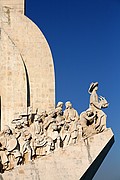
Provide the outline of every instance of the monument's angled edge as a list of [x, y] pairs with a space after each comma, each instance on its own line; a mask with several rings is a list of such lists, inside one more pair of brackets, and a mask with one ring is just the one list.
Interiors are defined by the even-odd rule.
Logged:
[[107, 117], [103, 110], [109, 106], [109, 104], [105, 98], [98, 95], [97, 91], [99, 86], [98, 82], [92, 82], [89, 87], [88, 90], [90, 97], [88, 108], [79, 115], [69, 100], [65, 104], [65, 109], [63, 109], [64, 105], [62, 101], [55, 104], [55, 79], [54, 66], [51, 52], [48, 44], [44, 36], [38, 27], [29, 19], [25, 15], [25, 6], [26, 2], [23, 0], [0, 0], [0, 65], [1, 69], [0, 76], [1, 85], [0, 90], [0, 129], [1, 127], [0, 136], [0, 178], [6, 180], [13, 180], [17, 179], [30, 180], [78, 180], [91, 180], [107, 154], [114, 142], [114, 136], [112, 130], [106, 126]]
[[107, 155], [109, 151], [114, 143], [115, 142], [114, 135], [112, 135], [110, 139], [106, 145], [99, 154], [89, 167], [80, 179], [81, 180], [87, 180], [92, 179], [100, 166]]

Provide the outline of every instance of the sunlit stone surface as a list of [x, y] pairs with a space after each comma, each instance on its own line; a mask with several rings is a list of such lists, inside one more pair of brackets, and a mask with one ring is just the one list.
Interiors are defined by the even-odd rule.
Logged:
[[1, 56], [0, 65], [1, 69], [0, 76], [0, 80], [1, 84], [0, 88], [1, 104], [1, 125], [3, 128], [4, 124], [10, 124], [11, 120], [15, 118], [15, 114], [24, 113], [26, 114], [29, 106], [31, 106], [33, 111], [35, 111], [37, 107], [40, 111], [42, 110], [54, 108], [55, 102], [55, 90], [54, 69], [52, 57], [50, 49], [46, 40], [42, 33], [34, 23], [24, 15], [24, 0], [0, 0], [0, 58]]
[[114, 142], [114, 136], [111, 129], [106, 127], [106, 114], [100, 109], [108, 107], [107, 99], [103, 98], [102, 96], [100, 101], [97, 94], [98, 82], [92, 83], [89, 88], [90, 96], [90, 107], [79, 116], [76, 110], [72, 107], [72, 103], [69, 101], [65, 103], [66, 108], [63, 112], [63, 102], [59, 102], [55, 107], [55, 82], [54, 67], [51, 52], [49, 46], [42, 33], [34, 23], [24, 15], [24, 0], [0, 0], [0, 68], [1, 66], [0, 79], [1, 84], [0, 89], [0, 103], [1, 119], [0, 124], [1, 128], [0, 135], [0, 155], [1, 159], [0, 166], [0, 180], [41, 180], [75, 180], [79, 179], [84, 180], [91, 180]]

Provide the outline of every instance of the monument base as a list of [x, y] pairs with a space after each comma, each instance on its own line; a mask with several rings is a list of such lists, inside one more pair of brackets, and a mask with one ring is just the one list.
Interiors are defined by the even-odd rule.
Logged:
[[114, 136], [111, 129], [106, 129], [104, 132], [97, 134], [79, 142], [78, 144], [69, 146], [64, 149], [59, 149], [45, 157], [42, 157], [35, 160], [35, 161], [18, 167], [1, 175], [1, 180], [15, 180], [17, 177], [17, 180], [48, 180], [80, 180], [88, 180], [92, 179], [111, 147], [114, 142]]

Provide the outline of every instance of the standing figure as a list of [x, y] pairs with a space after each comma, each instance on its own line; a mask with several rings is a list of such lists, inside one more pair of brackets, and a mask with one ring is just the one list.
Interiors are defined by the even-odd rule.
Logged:
[[44, 132], [46, 132], [46, 136], [52, 138], [52, 139], [54, 143], [54, 148], [56, 149], [60, 148], [60, 137], [59, 130], [56, 120], [56, 115], [55, 110], [51, 110], [53, 111], [48, 112], [48, 118], [47, 116], [44, 122]]
[[65, 122], [65, 118], [64, 118], [62, 109], [63, 107], [63, 102], [58, 102], [57, 107], [55, 109], [55, 116], [56, 122], [58, 129], [59, 134], [61, 130], [61, 129]]
[[16, 132], [14, 132], [16, 135], [17, 138], [17, 132], [18, 130], [18, 135], [19, 135], [20, 132], [20, 136], [18, 136], [18, 142], [19, 140], [20, 147], [20, 151], [22, 155], [23, 159], [23, 162], [25, 162], [29, 161], [29, 163], [32, 159], [32, 152], [31, 141], [32, 137], [31, 130], [29, 126], [29, 122], [27, 118], [27, 115], [21, 115], [21, 121], [19, 125], [19, 122], [17, 127]]
[[65, 104], [66, 108], [64, 112], [65, 122], [69, 128], [70, 136], [71, 136], [70, 139], [70, 143], [71, 143], [75, 144], [78, 136], [78, 126], [77, 128], [79, 117], [77, 111], [72, 107], [72, 103], [69, 101], [68, 100]]
[[34, 133], [37, 134], [41, 134], [42, 132], [42, 118], [41, 120], [40, 115], [36, 114], [34, 120]]
[[47, 115], [46, 111], [41, 111], [41, 112], [39, 115], [37, 111], [36, 110], [36, 114], [35, 114], [33, 123], [34, 125], [33, 129], [34, 133], [35, 136], [39, 134], [43, 134], [43, 124], [45, 120], [45, 119], [47, 116]]
[[21, 151], [22, 155], [25, 159], [26, 161], [25, 154], [28, 153], [28, 162], [31, 162], [32, 160], [32, 149], [31, 144], [32, 134], [27, 130], [29, 129], [25, 128], [22, 130], [21, 140], [20, 138]]
[[105, 98], [101, 97], [99, 98], [97, 94], [98, 86], [98, 82], [94, 82], [96, 83], [91, 83], [88, 91], [90, 94], [90, 107], [93, 112], [97, 114], [96, 126], [96, 130], [98, 130], [100, 132], [106, 129], [106, 117], [107, 117], [105, 113], [102, 110], [102, 108], [104, 108], [108, 107], [108, 104]]
[[69, 145], [69, 143], [71, 135], [70, 133], [68, 124], [64, 124], [61, 128], [60, 134], [62, 142], [62, 146], [65, 147]]

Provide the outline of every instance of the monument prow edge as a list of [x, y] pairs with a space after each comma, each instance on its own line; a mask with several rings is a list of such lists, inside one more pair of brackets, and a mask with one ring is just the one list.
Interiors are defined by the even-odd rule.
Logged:
[[[96, 158], [92, 163], [90, 166], [83, 175], [80, 179], [81, 180], [92, 180], [92, 179], [99, 168], [103, 161], [107, 155], [109, 151], [114, 143], [115, 142], [114, 135], [112, 135], [109, 140], [108, 141], [108, 142]], [[111, 134], [113, 133], [112, 132], [110, 128]]]

